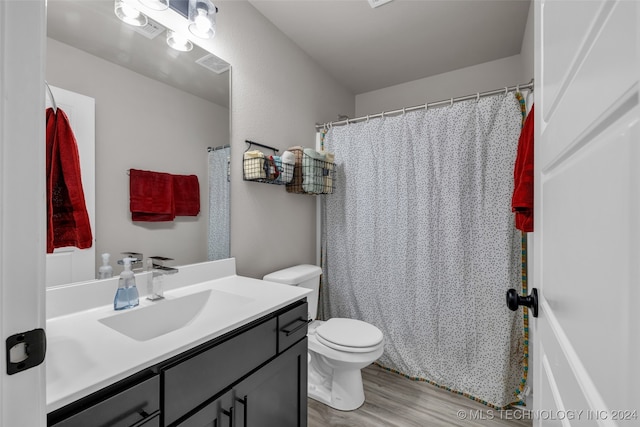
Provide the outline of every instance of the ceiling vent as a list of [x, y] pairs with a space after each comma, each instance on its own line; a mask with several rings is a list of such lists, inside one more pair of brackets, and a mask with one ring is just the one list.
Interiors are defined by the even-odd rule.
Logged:
[[212, 54], [209, 54], [197, 60], [196, 63], [210, 70], [217, 74], [222, 74], [230, 68], [230, 64], [229, 64], [216, 56]]
[[383, 5], [392, 1], [394, 0], [368, 0], [369, 3], [372, 8], [375, 8]]
[[133, 30], [149, 39], [153, 39], [163, 32], [165, 28], [157, 22], [149, 19], [147, 25], [140, 27], [131, 27]]

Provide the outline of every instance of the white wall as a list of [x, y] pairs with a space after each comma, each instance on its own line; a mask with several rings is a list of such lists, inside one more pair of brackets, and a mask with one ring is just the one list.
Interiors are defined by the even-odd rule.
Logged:
[[232, 64], [231, 136], [232, 156], [231, 200], [231, 254], [237, 258], [237, 270], [239, 274], [254, 277], [261, 277], [268, 272], [300, 263], [315, 263], [316, 236], [315, 231], [315, 196], [287, 194], [283, 186], [242, 181], [241, 159], [246, 147], [245, 138], [283, 149], [296, 145], [315, 146], [315, 122], [329, 121], [342, 112], [353, 114], [355, 106], [354, 95], [337, 83], [299, 48], [247, 2], [223, 1], [218, 4], [219, 10], [215, 54]]
[[512, 56], [481, 64], [401, 84], [357, 95], [356, 100], [356, 110], [355, 114], [357, 117], [422, 104], [426, 102], [434, 102], [454, 97], [458, 97], [480, 92], [492, 90], [506, 86], [510, 86], [529, 82], [522, 80], [522, 63], [520, 55]]
[[[161, 255], [176, 259], [176, 265], [204, 261], [207, 257], [208, 202], [207, 147], [227, 144], [229, 139], [229, 109], [215, 104], [129, 70], [52, 39], [48, 39], [47, 50], [46, 76], [49, 84], [95, 98], [96, 105], [96, 226], [94, 231], [96, 239], [96, 266], [101, 265], [100, 254], [104, 252], [112, 253], [112, 262], [123, 251], [138, 251], [146, 256]], [[131, 168], [181, 174], [196, 174], [200, 184], [201, 212], [198, 217], [178, 217], [172, 222], [150, 223], [132, 222], [129, 210], [129, 178], [126, 171]]]

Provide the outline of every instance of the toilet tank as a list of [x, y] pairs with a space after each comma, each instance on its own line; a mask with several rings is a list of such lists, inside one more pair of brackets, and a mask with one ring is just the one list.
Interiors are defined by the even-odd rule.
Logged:
[[264, 276], [263, 280], [294, 286], [298, 286], [312, 290], [313, 292], [307, 296], [309, 311], [309, 320], [316, 320], [320, 284], [319, 280], [322, 270], [319, 266], [305, 264], [295, 266], [277, 271]]

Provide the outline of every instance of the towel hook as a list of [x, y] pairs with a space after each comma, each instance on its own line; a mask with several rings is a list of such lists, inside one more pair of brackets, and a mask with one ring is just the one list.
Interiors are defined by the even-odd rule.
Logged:
[[51, 101], [54, 112], [57, 112], [57, 105], [55, 101], [55, 99], [51, 90], [51, 89], [46, 80], [44, 81], [45, 85]]

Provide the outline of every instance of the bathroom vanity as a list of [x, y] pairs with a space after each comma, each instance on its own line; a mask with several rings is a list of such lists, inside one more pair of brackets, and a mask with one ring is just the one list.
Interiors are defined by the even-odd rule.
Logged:
[[[48, 425], [53, 427], [122, 426], [192, 426], [196, 427], [211, 426], [307, 426], [307, 306], [305, 290], [244, 277], [233, 274], [188, 286], [175, 287], [166, 291], [167, 300], [115, 314], [106, 307], [98, 307], [53, 318], [48, 322], [49, 346], [46, 366], [54, 368], [47, 385]], [[177, 311], [184, 300], [191, 306], [195, 304], [194, 294], [198, 300], [206, 298], [206, 302], [186, 324], [169, 332], [156, 331], [148, 335], [144, 316], [157, 320], [148, 310], [168, 302], [170, 310]], [[85, 332], [101, 332], [102, 336], [85, 336], [89, 344], [83, 348], [75, 346], [73, 350], [92, 360], [79, 363], [77, 354], [71, 357], [62, 345], [70, 342], [61, 337], [68, 334], [69, 321]], [[143, 326], [123, 329], [120, 324], [102, 322], [110, 317], [124, 315]], [[75, 363], [66, 370], [77, 373], [66, 378], [56, 376], [61, 372], [58, 364]], [[224, 307], [215, 306], [217, 298], [222, 296]], [[90, 366], [90, 362], [98, 362], [101, 357], [103, 365]], [[239, 298], [235, 300], [224, 294], [231, 294]], [[160, 316], [167, 317], [167, 313], [159, 311]], [[92, 345], [103, 348], [91, 350]]]

